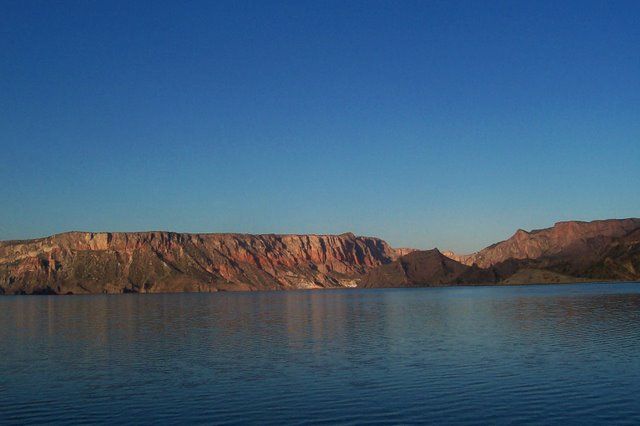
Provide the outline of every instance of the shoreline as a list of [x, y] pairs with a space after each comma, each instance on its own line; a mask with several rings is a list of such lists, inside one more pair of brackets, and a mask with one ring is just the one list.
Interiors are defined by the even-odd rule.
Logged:
[[628, 284], [640, 284], [640, 280], [605, 281], [599, 280], [587, 280], [576, 282], [548, 283], [499, 284], [473, 284], [451, 285], [419, 286], [393, 287], [375, 287], [371, 288], [357, 287], [342, 287], [287, 289], [233, 290], [200, 291], [200, 292], [187, 291], [179, 292], [133, 292], [111, 293], [87, 293], [65, 294], [0, 294], [0, 301], [4, 298], [28, 296], [40, 297], [83, 296], [136, 296], [190, 294], [190, 295], [205, 294], [215, 294], [219, 293], [230, 294], [250, 294], [263, 293], [272, 294], [296, 292], [305, 292], [350, 291], [403, 290], [435, 289], [456, 288], [495, 288], [500, 287], [504, 288], [517, 287], [541, 287], [583, 285], [601, 284], [605, 285]]

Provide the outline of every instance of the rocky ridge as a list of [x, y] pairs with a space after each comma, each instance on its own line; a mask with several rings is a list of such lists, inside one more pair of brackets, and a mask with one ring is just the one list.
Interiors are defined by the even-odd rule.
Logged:
[[360, 287], [368, 288], [381, 287], [410, 287], [489, 284], [495, 284], [499, 279], [493, 270], [483, 269], [476, 266], [468, 266], [449, 258], [436, 249], [421, 251], [414, 251], [402, 257], [391, 263], [383, 265], [368, 272], [360, 282]]
[[561, 283], [592, 281], [627, 281], [640, 280], [640, 219], [614, 219], [590, 222], [560, 222], [549, 228], [531, 231], [519, 230], [509, 239], [493, 245], [471, 255], [458, 255], [454, 253], [431, 250], [411, 253], [369, 272], [361, 281], [362, 287], [405, 287], [455, 285]]
[[624, 236], [635, 230], [640, 228], [640, 219], [629, 218], [627, 219], [620, 219], [598, 220], [589, 222], [575, 221], [558, 222], [552, 227], [543, 229], [528, 231], [520, 229], [510, 238], [490, 246], [478, 252], [466, 255], [459, 255], [452, 252], [444, 252], [447, 256], [469, 266], [475, 264], [481, 267], [488, 267], [510, 259], [535, 259], [563, 255], [589, 255], [606, 247], [616, 239]]
[[0, 294], [75, 294], [98, 293], [204, 292], [234, 290], [277, 290], [350, 287], [402, 287], [495, 284], [516, 284], [640, 280], [640, 218], [587, 222], [560, 222], [550, 228], [531, 231], [518, 230], [512, 237], [473, 254], [460, 256], [436, 250], [394, 249], [381, 239], [370, 237], [358, 237], [350, 233], [338, 235], [306, 235], [186, 234], [167, 232], [107, 233], [71, 232], [33, 240], [0, 242]]
[[270, 235], [222, 234], [185, 234], [165, 232], [107, 233], [71, 232], [35, 240], [0, 242], [0, 294], [71, 294], [96, 293], [209, 291], [228, 290], [273, 290], [357, 286], [358, 279], [371, 269], [394, 260], [397, 256], [394, 250], [385, 242], [377, 238], [357, 237], [350, 233], [339, 235]]

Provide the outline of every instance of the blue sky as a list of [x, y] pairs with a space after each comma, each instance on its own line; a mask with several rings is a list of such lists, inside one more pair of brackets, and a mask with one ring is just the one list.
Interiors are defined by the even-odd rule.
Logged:
[[71, 230], [126, 231], [159, 229], [185, 232], [324, 233], [352, 232], [386, 238], [392, 245], [472, 251], [511, 235], [518, 228], [542, 228], [561, 220], [640, 216], [640, 2], [411, 1], [179, 2], [60, 2], [4, 1], [0, 13], [0, 239], [29, 238]]

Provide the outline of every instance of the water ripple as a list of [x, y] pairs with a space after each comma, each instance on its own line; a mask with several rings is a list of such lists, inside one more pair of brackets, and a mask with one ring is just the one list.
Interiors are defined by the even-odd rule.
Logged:
[[564, 286], [495, 287], [385, 290], [306, 291], [281, 293], [196, 294], [48, 297], [1, 297], [0, 306], [0, 424], [62, 423], [67, 424], [153, 423], [251, 424], [412, 424], [428, 422], [454, 424], [637, 424], [640, 420], [640, 288], [640, 284], [593, 284]]

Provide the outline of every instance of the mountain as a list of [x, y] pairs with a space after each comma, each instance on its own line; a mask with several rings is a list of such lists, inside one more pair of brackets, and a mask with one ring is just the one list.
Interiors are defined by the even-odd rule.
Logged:
[[620, 219], [600, 220], [589, 222], [574, 221], [558, 222], [552, 227], [528, 232], [520, 229], [509, 239], [492, 245], [478, 252], [468, 255], [458, 255], [448, 252], [449, 257], [467, 265], [475, 264], [481, 267], [486, 268], [511, 259], [537, 259], [553, 257], [578, 257], [583, 256], [590, 257], [603, 251], [617, 239], [626, 235], [640, 228], [640, 219], [630, 218], [628, 219]]
[[616, 219], [588, 222], [560, 222], [549, 228], [530, 231], [519, 230], [509, 239], [490, 246], [474, 254], [461, 256], [436, 250], [394, 249], [381, 239], [370, 237], [358, 237], [350, 233], [338, 235], [305, 235], [185, 234], [166, 232], [108, 233], [71, 232], [33, 240], [0, 242], [0, 294], [84, 294], [89, 293], [164, 292], [240, 290], [275, 290], [350, 287], [404, 287], [458, 285], [555, 283], [589, 281], [640, 280], [640, 219]]
[[357, 237], [350, 233], [339, 235], [256, 235], [234, 234], [185, 234], [165, 232], [106, 233], [71, 232], [33, 240], [0, 242], [0, 294], [59, 294], [198, 291], [290, 289], [333, 287], [353, 287], [365, 273], [376, 267], [393, 261], [397, 256], [394, 250], [385, 242], [377, 238]]
[[414, 251], [388, 264], [383, 265], [368, 272], [360, 281], [359, 286], [364, 288], [385, 287], [415, 287], [472, 284], [495, 284], [498, 280], [493, 270], [480, 269], [476, 266], [468, 266], [449, 258], [436, 249], [423, 251]]
[[413, 252], [418, 251], [418, 249], [412, 248], [394, 248], [395, 252], [398, 257], [404, 256]]
[[622, 280], [636, 280], [640, 278], [640, 229], [636, 229], [623, 237], [615, 239], [605, 248], [602, 251], [598, 259], [590, 264], [586, 272], [593, 276], [601, 276], [605, 275]]
[[404, 287], [453, 285], [563, 283], [591, 281], [611, 281], [640, 280], [640, 219], [614, 219], [589, 222], [560, 222], [549, 228], [529, 232], [520, 230], [507, 240], [493, 245], [471, 255], [457, 255], [451, 252], [442, 253], [437, 250], [416, 251], [368, 272], [360, 283], [360, 287]]

